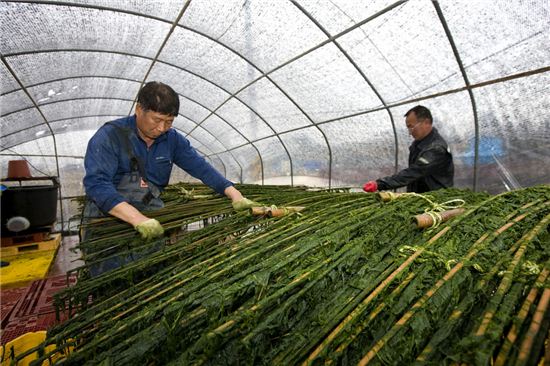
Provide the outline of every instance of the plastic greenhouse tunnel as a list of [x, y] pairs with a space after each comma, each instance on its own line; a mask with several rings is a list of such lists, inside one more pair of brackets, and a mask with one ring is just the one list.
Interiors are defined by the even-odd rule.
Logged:
[[[2, 362], [20, 362], [29, 355], [45, 364], [208, 364], [412, 364], [541, 365], [550, 358], [550, 0], [178, 0], [1, 0], [0, 5], [0, 174], [2, 181], [2, 290], [17, 261], [12, 251], [50, 251], [59, 262], [66, 237], [76, 237], [77, 264], [62, 272], [71, 288], [60, 291], [54, 300], [56, 320], [39, 330], [47, 331], [27, 353], [7, 348], [10, 326], [19, 309], [16, 301], [2, 300]], [[176, 92], [180, 107], [169, 130], [189, 142], [197, 155], [235, 187], [250, 204], [242, 212], [212, 184], [204, 185], [194, 169], [182, 169], [170, 159], [169, 182], [160, 192], [164, 207], [147, 216], [163, 227], [153, 239], [128, 221], [110, 216], [89, 223], [84, 221], [86, 157], [90, 140], [109, 121], [134, 118], [142, 109], [137, 93], [152, 80], [168, 85]], [[419, 104], [429, 109], [435, 127], [452, 155], [453, 183], [423, 194], [383, 185], [379, 180], [408, 170], [418, 145], [408, 113]], [[428, 229], [419, 229], [410, 223], [427, 213]], [[29, 286], [21, 277], [32, 264], [23, 264], [13, 283]], [[45, 282], [54, 265], [47, 264], [38, 278]], [[378, 182], [378, 189], [362, 192], [366, 182]], [[47, 187], [47, 197], [38, 196], [35, 187]], [[49, 226], [45, 237], [32, 228]], [[47, 245], [57, 233], [62, 244]]]

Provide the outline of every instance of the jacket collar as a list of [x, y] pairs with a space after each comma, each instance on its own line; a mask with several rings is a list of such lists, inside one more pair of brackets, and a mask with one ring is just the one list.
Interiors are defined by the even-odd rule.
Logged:
[[434, 127], [432, 127], [432, 129], [430, 133], [421, 140], [417, 141], [414, 141], [413, 145], [421, 149], [422, 148], [429, 145], [434, 139], [438, 133], [436, 128]]

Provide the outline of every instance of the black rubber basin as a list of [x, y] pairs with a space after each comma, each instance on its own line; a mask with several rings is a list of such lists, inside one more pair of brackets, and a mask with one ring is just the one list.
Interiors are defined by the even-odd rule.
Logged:
[[0, 200], [1, 204], [1, 211], [2, 231], [7, 230], [6, 224], [9, 219], [15, 216], [22, 216], [28, 219], [30, 223], [30, 229], [38, 227], [51, 225], [56, 221], [58, 196], [58, 187], [55, 185], [39, 185], [35, 186], [28, 186], [10, 187], [2, 193]]

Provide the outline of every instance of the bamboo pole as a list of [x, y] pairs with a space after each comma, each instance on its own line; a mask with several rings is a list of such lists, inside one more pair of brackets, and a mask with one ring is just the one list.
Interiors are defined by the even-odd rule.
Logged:
[[[470, 259], [479, 252], [481, 244], [490, 236], [487, 232], [473, 244], [470, 251], [466, 256], [464, 260], [458, 263], [441, 279], [427, 292], [423, 295], [421, 299], [412, 306], [411, 310], [404, 314], [399, 320], [369, 351], [360, 361], [359, 365], [363, 366], [368, 364], [391, 338], [411, 319], [415, 312], [423, 306], [435, 293], [439, 289], [457, 273], [464, 265], [465, 261]], [[523, 254], [527, 243], [540, 231], [542, 226], [539, 224], [536, 228], [521, 239], [522, 244], [519, 249], [514, 258], [513, 266], [517, 265]], [[491, 240], [504, 231], [504, 227], [508, 228], [512, 225], [507, 224], [495, 232], [492, 236]], [[486, 314], [481, 325], [489, 323], [492, 316]], [[528, 215], [524, 214], [517, 217], [514, 221], [517, 222], [525, 218]], [[479, 327], [477, 336], [482, 331], [484, 332], [485, 328]], [[505, 291], [505, 287], [500, 288], [500, 292]], [[543, 226], [545, 220], [542, 221]], [[550, 219], [550, 214], [547, 218]]]
[[463, 214], [467, 210], [464, 208], [455, 208], [457, 209], [448, 210], [441, 212], [425, 213], [418, 215], [414, 216], [413, 220], [418, 228], [424, 229], [425, 228], [432, 227], [438, 224], [443, 223], [459, 215]]
[[[398, 243], [405, 239], [394, 233], [400, 230], [387, 216], [406, 219], [405, 210], [411, 213], [413, 200], [391, 203], [381, 215], [370, 207], [369, 195], [361, 195], [353, 209], [349, 210], [350, 197], [343, 195], [334, 199], [343, 201], [327, 208], [307, 202], [307, 198], [293, 199], [293, 203], [308, 206], [307, 214], [298, 220], [293, 217], [255, 222], [248, 216], [234, 225], [250, 221], [249, 226], [242, 226], [228, 242], [220, 242], [223, 223], [215, 230], [204, 230], [201, 235], [190, 234], [181, 245], [142, 264], [113, 273], [118, 278], [137, 270], [151, 268], [154, 263], [171, 263], [167, 268], [140, 282], [128, 283], [133, 289], [123, 291], [111, 300], [104, 295], [85, 312], [79, 313], [71, 324], [71, 332], [57, 330], [49, 342], [62, 335], [83, 335], [76, 356], [69, 363], [92, 361], [130, 363], [149, 363], [153, 360], [178, 360], [178, 354], [170, 355], [162, 344], [177, 342], [176, 350], [185, 350], [180, 360], [207, 363], [222, 355], [232, 355], [228, 362], [245, 362], [255, 351], [246, 347], [257, 346], [264, 352], [270, 338], [273, 343], [273, 350], [260, 355], [265, 362], [291, 364], [303, 359], [313, 350], [318, 350], [318, 358], [337, 347], [341, 351], [348, 344], [364, 348], [358, 341], [365, 338], [357, 336], [375, 319], [374, 325], [379, 326], [378, 319], [390, 305], [394, 310], [391, 296], [398, 293], [389, 284], [399, 282], [395, 288], [402, 289], [408, 285], [403, 280], [415, 275], [414, 267], [399, 267], [413, 256], [402, 259], [396, 252], [383, 258], [368, 251], [377, 248], [375, 243]], [[290, 315], [303, 300], [323, 299], [318, 308], [324, 310], [336, 296], [348, 296], [340, 302], [344, 308], [336, 312], [318, 314], [323, 323], [304, 326], [313, 315], [301, 312], [302, 319], [294, 319], [300, 326], [298, 334], [311, 334], [308, 338], [292, 340], [294, 328], [276, 335], [275, 329], [287, 329], [276, 321]], [[351, 243], [358, 235], [369, 235], [365, 245], [356, 240], [337, 267], [328, 265], [312, 274], [307, 272], [330, 256], [335, 246], [325, 246], [319, 238], [330, 235], [331, 229], [353, 225], [332, 239]], [[438, 234], [442, 249], [455, 240], [460, 229], [458, 223], [466, 225], [475, 224], [477, 229], [492, 220], [480, 220], [487, 212], [472, 210], [450, 223], [452, 231], [440, 230]], [[343, 279], [353, 279], [353, 271], [361, 269], [348, 265], [357, 259], [367, 269], [382, 258], [390, 264], [373, 286], [369, 281], [367, 290], [362, 281], [347, 283]], [[494, 206], [499, 221], [521, 202], [512, 192]], [[416, 232], [414, 242], [408, 243], [423, 250], [434, 243], [409, 227], [400, 232]], [[94, 283], [86, 283], [77, 293], [84, 294], [84, 289], [101, 290], [111, 280], [102, 279]], [[314, 294], [317, 285], [310, 282], [316, 281], [334, 296], [327, 302], [327, 297]], [[217, 255], [214, 261], [184, 274], [185, 269]], [[361, 301], [379, 290], [368, 306], [356, 312]], [[300, 224], [307, 220], [315, 227], [313, 231], [302, 231], [306, 226], [285, 225], [292, 222]], [[270, 282], [263, 283], [263, 279], [250, 280], [250, 276], [263, 275], [269, 270]], [[207, 336], [208, 331], [227, 324], [212, 340]], [[218, 314], [212, 314], [212, 304], [223, 298]], [[175, 283], [197, 274], [190, 281], [164, 291]], [[477, 238], [470, 234], [461, 246], [469, 245]], [[280, 240], [284, 240], [289, 236], [293, 237], [279, 247], [269, 246]], [[333, 335], [323, 349], [317, 349], [319, 344]], [[286, 287], [288, 291], [277, 298], [276, 291]], [[266, 255], [253, 255], [257, 251], [267, 247]], [[380, 225], [380, 230], [371, 230], [370, 222]], [[297, 258], [300, 253], [307, 254], [302, 264]], [[271, 297], [271, 301], [264, 307], [257, 305]], [[262, 194], [246, 196], [261, 201]], [[168, 331], [164, 331], [165, 318], [170, 322]], [[349, 340], [343, 337], [348, 332], [356, 337]], [[100, 317], [91, 322], [89, 317], [100, 313]], [[80, 330], [78, 326], [83, 320], [88, 324]], [[315, 238], [311, 233], [319, 231], [324, 233]], [[387, 286], [381, 288], [380, 283], [389, 279]], [[432, 285], [418, 287], [425, 292]], [[177, 224], [176, 214], [169, 219]], [[117, 306], [120, 301], [126, 302], [122, 308]], [[158, 262], [161, 255], [168, 262]], [[174, 280], [171, 276], [179, 273], [180, 277]], [[368, 330], [379, 334], [380, 329]], [[423, 280], [419, 276], [414, 285]], [[240, 344], [243, 339], [251, 344]], [[172, 262], [170, 255], [178, 258]], [[387, 324], [383, 318], [379, 324]], [[344, 329], [333, 333], [339, 327]]]
[[[550, 221], [550, 214], [542, 219], [537, 225], [520, 239], [521, 244], [512, 261], [508, 267], [500, 284], [494, 296], [492, 297], [491, 302], [496, 307], [500, 302], [512, 284], [513, 274], [524, 254], [527, 249], [528, 243], [547, 226]], [[486, 331], [492, 319], [495, 314], [496, 308], [491, 310], [487, 310], [484, 314], [480, 325], [475, 333], [476, 336], [482, 336]]]
[[511, 349], [518, 337], [518, 332], [526, 318], [538, 295], [539, 289], [544, 283], [550, 272], [550, 268], [545, 268], [541, 272], [538, 277], [523, 303], [517, 316], [518, 322], [513, 322], [512, 326], [507, 335], [496, 359], [493, 366], [502, 366], [506, 365], [508, 355]]
[[533, 316], [531, 324], [520, 347], [518, 357], [515, 364], [520, 366], [527, 364], [531, 355], [532, 348], [536, 338], [539, 336], [540, 328], [546, 313], [550, 311], [550, 288], [545, 288], [540, 299], [537, 307]]
[[381, 202], [389, 202], [405, 195], [405, 193], [397, 193], [389, 191], [382, 191], [376, 193], [376, 198]]
[[254, 216], [282, 217], [290, 214], [300, 212], [306, 208], [302, 206], [288, 206], [279, 208], [275, 207], [262, 206], [260, 207], [254, 207], [250, 209], [251, 214]]

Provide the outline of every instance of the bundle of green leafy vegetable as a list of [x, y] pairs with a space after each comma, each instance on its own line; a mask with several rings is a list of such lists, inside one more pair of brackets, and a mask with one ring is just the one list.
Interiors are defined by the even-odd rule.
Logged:
[[[163, 365], [168, 364], [285, 364], [401, 364], [537, 364], [544, 356], [544, 343], [549, 330], [550, 273], [550, 186], [538, 186], [493, 196], [454, 189], [435, 191], [423, 196], [409, 195], [381, 204], [373, 194], [351, 193], [346, 190], [312, 191], [303, 187], [239, 186], [245, 196], [268, 205], [306, 206], [305, 211], [280, 218], [255, 217], [233, 212], [229, 201], [201, 186], [177, 184], [165, 191], [166, 208], [153, 214], [168, 230], [161, 244], [144, 242], [126, 225], [111, 219], [87, 227], [94, 232], [94, 239], [81, 244], [92, 255], [87, 264], [113, 256], [143, 251], [144, 255], [118, 269], [98, 277], [88, 277], [85, 267], [80, 270], [78, 284], [56, 297], [61, 311], [70, 312], [71, 319], [49, 331], [43, 346], [56, 343], [59, 347], [36, 361], [46, 360], [53, 352], [71, 351], [61, 364]], [[431, 203], [442, 203], [454, 199], [465, 200], [466, 213], [423, 232], [410, 223], [412, 217], [430, 208]], [[199, 225], [191, 231], [189, 225]]]

